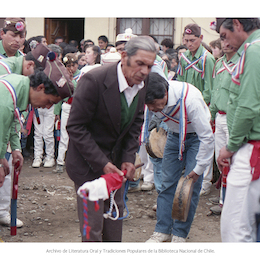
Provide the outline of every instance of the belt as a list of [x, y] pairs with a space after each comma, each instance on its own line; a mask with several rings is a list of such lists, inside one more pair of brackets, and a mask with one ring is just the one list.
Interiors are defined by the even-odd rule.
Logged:
[[[188, 133], [187, 132], [186, 137], [196, 136], [197, 135], [196, 132], [191, 132], [193, 133]], [[168, 129], [167, 132], [173, 135], [179, 136], [179, 133], [173, 132], [172, 130]]]
[[222, 111], [218, 111], [219, 114], [226, 114], [226, 112]]

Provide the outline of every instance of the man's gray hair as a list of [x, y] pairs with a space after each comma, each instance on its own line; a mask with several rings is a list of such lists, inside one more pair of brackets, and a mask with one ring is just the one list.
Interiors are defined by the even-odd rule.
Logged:
[[55, 44], [48, 44], [50, 45], [46, 46], [54, 52], [58, 54], [59, 56], [62, 52], [62, 50], [60, 46]]
[[125, 46], [125, 50], [127, 53], [128, 57], [134, 56], [138, 50], [142, 50], [156, 53], [157, 52], [154, 40], [149, 36], [137, 36], [139, 37], [135, 37], [128, 41]]

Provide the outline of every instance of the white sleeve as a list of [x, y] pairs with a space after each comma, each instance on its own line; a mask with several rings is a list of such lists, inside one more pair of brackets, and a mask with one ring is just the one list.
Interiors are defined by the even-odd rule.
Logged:
[[201, 175], [210, 164], [214, 155], [214, 137], [212, 129], [210, 123], [210, 112], [200, 92], [199, 94], [200, 96], [196, 95], [192, 97], [192, 102], [189, 102], [189, 104], [186, 104], [186, 107], [189, 121], [191, 121], [192, 127], [195, 131], [198, 136], [200, 143], [198, 152], [196, 157], [197, 163], [193, 170], [196, 174]]

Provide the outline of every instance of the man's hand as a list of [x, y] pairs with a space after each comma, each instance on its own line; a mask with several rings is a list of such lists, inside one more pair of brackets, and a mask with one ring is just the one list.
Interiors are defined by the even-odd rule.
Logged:
[[23, 157], [20, 151], [16, 150], [17, 151], [12, 151], [12, 156], [13, 158], [12, 163], [14, 166], [16, 162], [19, 161], [20, 161], [19, 168], [18, 166], [17, 170], [20, 171], [23, 165], [23, 161], [24, 161]]
[[0, 167], [0, 187], [2, 187], [5, 179], [6, 173], [5, 175], [4, 167]]
[[220, 171], [222, 172], [224, 167], [229, 167], [229, 162], [228, 158], [229, 160], [233, 155], [234, 153], [227, 150], [226, 147], [222, 147], [220, 151], [219, 155], [217, 159], [217, 163]]
[[103, 169], [103, 172], [106, 174], [113, 173], [117, 173], [121, 176], [124, 176], [124, 173], [120, 170], [113, 164], [110, 162], [108, 162]]
[[122, 171], [126, 170], [126, 178], [131, 181], [134, 181], [135, 171], [136, 170], [135, 165], [129, 162], [124, 162], [123, 164], [122, 162], [121, 169]]
[[193, 179], [194, 184], [198, 179], [200, 176], [201, 175], [197, 175], [194, 171], [192, 171], [185, 177], [188, 179]]
[[158, 117], [154, 115], [151, 120], [148, 127], [148, 131], [150, 131], [155, 128], [156, 128], [157, 133], [158, 132], [160, 127], [160, 124], [162, 120], [158, 118]]

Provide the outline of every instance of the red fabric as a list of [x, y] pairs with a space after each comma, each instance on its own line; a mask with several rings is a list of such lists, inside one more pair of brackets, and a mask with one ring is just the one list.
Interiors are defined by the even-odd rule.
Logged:
[[227, 114], [223, 111], [218, 111], [219, 114]]
[[66, 103], [71, 104], [73, 100], [73, 97], [70, 97]]
[[[112, 190], [113, 191], [121, 188], [123, 180], [123, 176], [121, 176], [117, 173], [110, 173], [108, 174], [107, 174], [100, 176], [106, 180], [107, 190], [108, 188], [108, 194], [110, 194]], [[122, 171], [124, 172], [125, 175], [126, 173], [126, 171]]]
[[29, 114], [26, 126], [27, 131], [28, 129], [28, 134], [27, 134], [29, 137], [31, 130], [33, 119], [33, 115], [34, 111], [32, 109]]
[[252, 181], [259, 179], [260, 175], [260, 159], [259, 161], [260, 153], [260, 142], [259, 140], [255, 141], [254, 140], [250, 140], [248, 143], [252, 144], [254, 146], [252, 152], [250, 160], [250, 164], [252, 168], [251, 172], [252, 174]]

